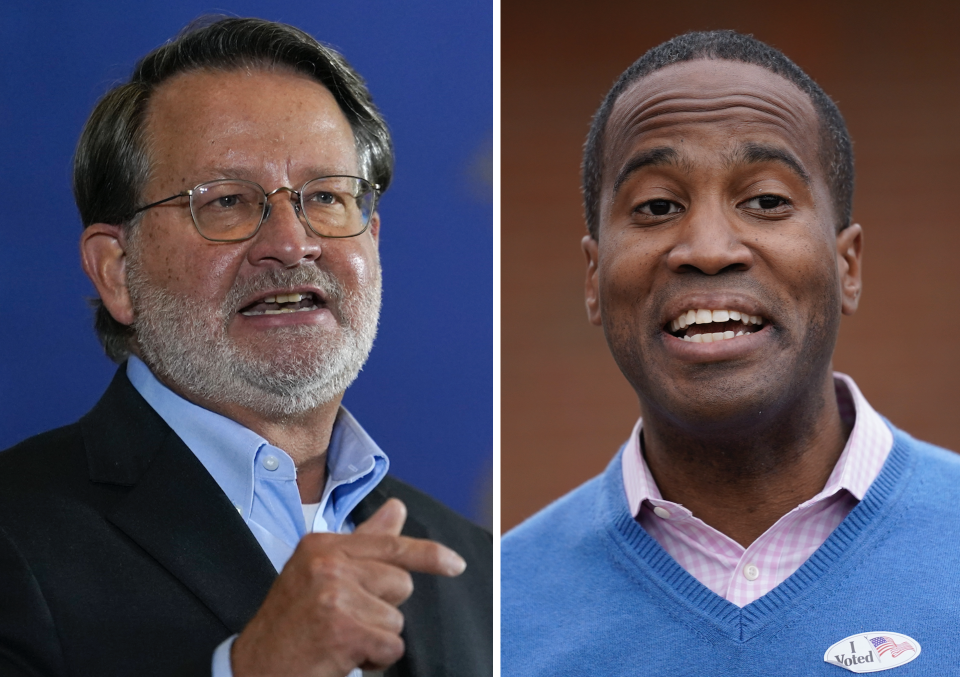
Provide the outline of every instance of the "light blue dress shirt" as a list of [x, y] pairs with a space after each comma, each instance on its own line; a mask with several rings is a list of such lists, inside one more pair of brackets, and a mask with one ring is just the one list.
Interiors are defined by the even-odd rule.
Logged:
[[[283, 568], [302, 536], [310, 532], [351, 532], [354, 526], [349, 518], [350, 513], [388, 472], [389, 459], [345, 408], [339, 408], [327, 452], [327, 479], [319, 506], [302, 506], [296, 479], [296, 469], [291, 457], [259, 435], [230, 419], [191, 403], [164, 386], [140, 359], [130, 356], [126, 374], [135, 388], [196, 456], [234, 505], [278, 572]], [[213, 677], [232, 677], [229, 654], [235, 635], [218, 646], [213, 655]], [[362, 674], [355, 669], [349, 677]]]

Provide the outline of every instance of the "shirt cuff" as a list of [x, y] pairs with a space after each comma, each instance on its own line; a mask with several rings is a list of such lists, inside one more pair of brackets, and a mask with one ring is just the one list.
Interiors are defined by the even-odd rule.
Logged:
[[238, 635], [233, 635], [223, 642], [215, 649], [212, 659], [212, 677], [233, 677], [230, 659], [230, 654], [232, 646]]

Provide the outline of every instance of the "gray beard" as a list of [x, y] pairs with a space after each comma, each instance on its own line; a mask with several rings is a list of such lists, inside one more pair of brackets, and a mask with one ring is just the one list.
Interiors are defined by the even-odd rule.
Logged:
[[[159, 378], [178, 387], [182, 392], [212, 404], [230, 403], [272, 418], [299, 415], [338, 398], [355, 379], [370, 353], [377, 329], [381, 299], [381, 272], [378, 260], [373, 265], [374, 276], [363, 289], [348, 292], [334, 276], [312, 265], [288, 269], [276, 269], [235, 284], [219, 307], [199, 297], [177, 294], [154, 285], [142, 272], [137, 254], [128, 256], [128, 286], [135, 315], [134, 328], [141, 357]], [[275, 288], [289, 288], [307, 285], [323, 290], [328, 307], [340, 323], [338, 332], [314, 325], [274, 328], [261, 341], [263, 345], [237, 346], [227, 335], [227, 327], [243, 299]]]

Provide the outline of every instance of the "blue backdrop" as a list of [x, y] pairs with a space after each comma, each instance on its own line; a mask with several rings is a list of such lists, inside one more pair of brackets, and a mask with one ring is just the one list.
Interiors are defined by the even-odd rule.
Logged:
[[395, 181], [381, 203], [381, 253], [384, 272], [384, 305], [380, 333], [368, 364], [344, 401], [391, 458], [394, 473], [463, 513], [484, 521], [492, 450], [492, 212], [491, 189], [492, 84], [492, 18], [490, 2], [266, 2], [220, 0], [215, 6], [187, 0], [138, 2], [102, 1], [5, 3], [0, 11], [0, 130], [3, 254], [0, 283], [5, 298], [0, 365], [0, 449], [44, 430], [75, 421], [94, 404], [115, 371], [97, 343], [85, 299], [94, 293], [78, 262], [79, 221], [70, 190], [71, 157], [81, 127], [96, 100], [113, 84], [126, 78], [137, 58], [169, 39], [191, 20], [207, 12], [254, 16], [292, 23], [339, 49], [365, 78], [394, 135], [397, 157]]

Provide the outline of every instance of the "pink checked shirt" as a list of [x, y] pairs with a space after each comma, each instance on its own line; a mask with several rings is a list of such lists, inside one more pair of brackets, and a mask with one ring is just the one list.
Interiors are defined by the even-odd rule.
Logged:
[[663, 500], [641, 452], [639, 441], [642, 421], [638, 421], [622, 455], [622, 468], [628, 505], [642, 527], [689, 573], [709, 589], [741, 608], [765, 595], [796, 571], [824, 542], [862, 498], [885, 462], [893, 443], [893, 434], [877, 413], [867, 402], [851, 378], [835, 372], [834, 379], [841, 416], [852, 428], [848, 441], [823, 490], [785, 515], [746, 549], [736, 542], [703, 522], [681, 505]]

